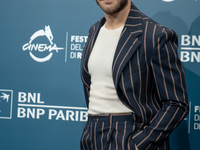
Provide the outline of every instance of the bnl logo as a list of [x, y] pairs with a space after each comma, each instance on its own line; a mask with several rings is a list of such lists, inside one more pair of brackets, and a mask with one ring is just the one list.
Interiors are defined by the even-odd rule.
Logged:
[[13, 91], [11, 90], [0, 89], [0, 119], [12, 119], [12, 107], [13, 95]]

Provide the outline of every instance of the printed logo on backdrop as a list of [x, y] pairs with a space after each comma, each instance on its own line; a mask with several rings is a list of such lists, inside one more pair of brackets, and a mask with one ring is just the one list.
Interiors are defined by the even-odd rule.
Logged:
[[46, 105], [44, 100], [41, 97], [41, 93], [33, 93], [27, 92], [29, 93], [23, 92], [18, 92], [18, 105], [17, 116], [18, 118], [29, 119], [43, 119], [52, 120], [71, 121], [78, 121], [83, 122], [87, 121], [87, 108], [80, 107], [60, 106], [50, 105]]
[[200, 106], [195, 104], [192, 105], [192, 103], [190, 100], [189, 105], [190, 110], [188, 115], [188, 119], [186, 117], [185, 120], [189, 120], [188, 121], [188, 133], [190, 133], [192, 128], [192, 131], [200, 131]]
[[195, 112], [194, 117], [194, 130], [200, 130], [200, 106], [194, 106], [194, 114]]
[[196, 36], [198, 35], [182, 35], [181, 38], [181, 46], [180, 59], [182, 62], [189, 63], [187, 62], [192, 63], [199, 63], [200, 61], [200, 35]]
[[49, 25], [47, 27], [46, 25], [44, 30], [42, 29], [35, 32], [30, 38], [29, 42], [23, 45], [22, 49], [24, 50], [22, 51], [28, 51], [31, 58], [37, 62], [44, 62], [49, 61], [52, 57], [54, 53], [54, 52], [59, 53], [59, 51], [64, 49], [65, 48], [57, 47], [56, 43], [53, 43], [53, 35]]
[[0, 89], [0, 119], [12, 119], [12, 106], [13, 92], [12, 90]]
[[[85, 45], [86, 41], [87, 43], [88, 36], [80, 35], [69, 35], [68, 31], [67, 33], [66, 31], [66, 49], [65, 62], [67, 62], [67, 58], [70, 58], [72, 60], [82, 59], [82, 55], [83, 49]], [[70, 48], [68, 51], [68, 44]], [[69, 42], [68, 40], [69, 38]]]

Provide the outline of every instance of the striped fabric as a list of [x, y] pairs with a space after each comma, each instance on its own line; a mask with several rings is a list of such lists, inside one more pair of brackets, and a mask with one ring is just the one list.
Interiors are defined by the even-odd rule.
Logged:
[[[177, 45], [178, 41], [176, 33], [172, 30], [160, 25], [142, 13], [132, 4], [130, 12], [123, 30], [121, 34], [115, 54], [112, 67], [113, 77], [113, 81], [118, 95], [123, 104], [128, 107], [136, 113], [136, 129], [132, 134], [132, 140], [137, 146], [139, 150], [150, 150], [154, 149], [161, 150], [169, 150], [168, 138], [170, 134], [186, 116], [189, 108], [188, 103], [186, 86], [184, 70], [182, 64], [178, 58], [177, 51]], [[90, 75], [88, 72], [87, 62], [100, 28], [105, 22], [105, 18], [102, 18], [101, 20], [93, 25], [89, 31], [88, 40], [83, 51], [81, 67], [81, 77], [83, 82], [87, 106], [89, 101], [90, 82]]]
[[118, 116], [109, 114], [111, 115], [103, 116], [89, 116], [89, 118], [81, 138], [81, 150], [132, 150], [135, 146], [133, 142], [130, 142], [132, 133], [135, 129], [135, 124], [134, 126], [135, 119], [136, 119], [134, 114], [128, 115], [122, 115]]

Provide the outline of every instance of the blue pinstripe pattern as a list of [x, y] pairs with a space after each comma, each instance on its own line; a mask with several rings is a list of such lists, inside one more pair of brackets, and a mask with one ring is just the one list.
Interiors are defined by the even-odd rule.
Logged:
[[135, 129], [135, 124], [134, 126], [135, 119], [136, 119], [134, 114], [130, 115], [126, 115], [114, 116], [111, 115], [107, 116], [93, 116], [95, 117], [89, 116], [89, 117], [88, 121], [84, 130], [83, 133], [81, 140], [81, 150], [132, 150], [135, 146], [133, 142], [131, 140], [131, 136], [133, 132]]
[[[188, 103], [185, 76], [183, 66], [178, 57], [177, 52], [177, 45], [178, 41], [176, 33], [172, 30], [162, 26], [157, 23], [142, 13], [132, 4], [131, 9], [118, 43], [115, 54], [112, 68], [114, 84], [119, 98], [121, 102], [135, 112], [137, 121], [135, 123], [135, 129], [131, 136], [132, 143], [135, 143], [139, 150], [150, 150], [154, 149], [161, 150], [169, 150], [169, 134], [175, 129], [188, 113]], [[91, 28], [89, 32], [88, 42], [86, 44], [81, 65], [81, 79], [82, 77], [85, 93], [85, 95], [87, 106], [89, 101], [90, 81], [90, 75], [87, 69], [87, 62], [100, 28], [105, 22], [105, 18], [102, 18], [99, 22], [95, 23]], [[118, 124], [115, 124], [115, 128], [117, 128]], [[90, 124], [94, 127], [96, 125]], [[91, 140], [95, 140], [92, 137]]]

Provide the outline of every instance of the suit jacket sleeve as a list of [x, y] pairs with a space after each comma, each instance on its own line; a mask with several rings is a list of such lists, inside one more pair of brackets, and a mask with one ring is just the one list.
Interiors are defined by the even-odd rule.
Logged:
[[155, 42], [156, 43], [154, 49], [151, 61], [151, 68], [154, 79], [154, 85], [156, 90], [155, 95], [161, 101], [162, 105], [161, 109], [157, 113], [154, 117], [149, 124], [142, 129], [133, 134], [132, 138], [139, 150], [151, 150], [155, 148], [165, 140], [169, 135], [178, 125], [184, 118], [188, 112], [188, 103], [187, 96], [185, 79], [184, 70], [182, 64], [178, 58], [177, 53], [177, 37], [176, 33], [169, 29], [166, 29], [158, 36]]

